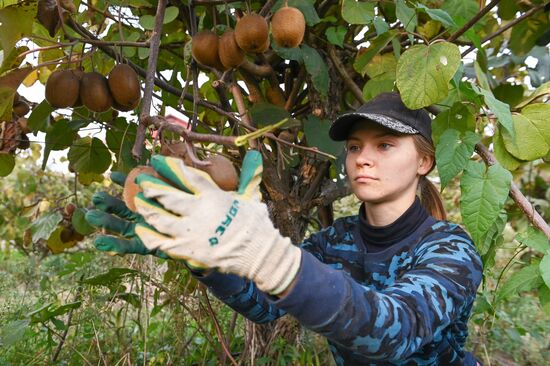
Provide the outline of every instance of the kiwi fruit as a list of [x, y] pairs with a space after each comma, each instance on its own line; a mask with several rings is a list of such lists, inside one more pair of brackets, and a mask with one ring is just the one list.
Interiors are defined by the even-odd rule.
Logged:
[[208, 30], [204, 30], [196, 33], [192, 38], [192, 56], [197, 62], [203, 65], [220, 69], [224, 68], [220, 60], [218, 51], [219, 45], [219, 37], [212, 31]]
[[111, 94], [113, 98], [113, 105], [117, 110], [124, 111], [134, 110], [139, 104], [141, 97], [141, 93], [139, 79], [137, 74], [132, 67], [126, 64], [119, 64], [111, 70], [108, 79], [108, 83]]
[[302, 42], [305, 31], [305, 20], [304, 16], [300, 10], [294, 7], [285, 6], [276, 11], [271, 20], [271, 30], [274, 41], [279, 47], [292, 48], [297, 47]]
[[158, 175], [154, 169], [150, 166], [137, 166], [130, 171], [127, 176], [125, 182], [123, 190], [122, 198], [125, 203], [130, 210], [136, 212], [136, 207], [134, 202], [134, 198], [136, 194], [142, 191], [138, 184], [135, 181], [136, 177], [142, 173], [152, 175], [158, 178]]
[[30, 110], [30, 108], [28, 104], [24, 101], [20, 100], [21, 101], [17, 101], [13, 106], [13, 113], [18, 117], [22, 117], [26, 115]]
[[240, 66], [243, 62], [245, 57], [245, 53], [237, 44], [235, 38], [235, 34], [234, 30], [229, 29], [220, 37], [219, 44], [219, 56], [220, 60], [224, 67], [228, 69], [233, 68]]
[[75, 105], [79, 97], [80, 87], [80, 82], [77, 76], [73, 72], [72, 70], [57, 70], [50, 75], [46, 83], [45, 90], [45, 95], [46, 99], [51, 106], [55, 108], [62, 108], [71, 107]]
[[240, 48], [249, 53], [260, 53], [266, 50], [266, 43], [269, 48], [269, 28], [266, 19], [262, 16], [256, 13], [249, 13], [240, 19], [237, 23], [235, 29], [235, 40]]
[[272, 104], [280, 107], [283, 108], [285, 107], [286, 101], [284, 96], [280, 88], [277, 86], [274, 87], [270, 85], [266, 88], [266, 98], [268, 102]]
[[97, 72], [90, 72], [84, 74], [81, 79], [80, 96], [82, 102], [90, 111], [97, 112], [106, 112], [112, 105], [113, 100], [109, 88], [107, 79], [101, 74]]
[[221, 155], [209, 155], [204, 161], [210, 162], [211, 164], [207, 166], [199, 168], [209, 174], [213, 181], [217, 184], [220, 189], [227, 191], [234, 191], [238, 188], [239, 182], [239, 178], [236, 170], [232, 162], [227, 158]]

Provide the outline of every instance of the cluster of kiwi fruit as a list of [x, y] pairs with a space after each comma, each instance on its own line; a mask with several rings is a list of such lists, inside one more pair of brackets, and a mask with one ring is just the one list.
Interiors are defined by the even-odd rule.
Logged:
[[77, 107], [83, 105], [92, 112], [104, 112], [112, 108], [121, 111], [130, 111], [136, 109], [141, 99], [141, 92], [139, 78], [133, 68], [126, 64], [119, 64], [112, 69], [107, 78], [100, 73], [94, 71], [86, 73], [78, 69], [67, 69], [54, 71], [48, 78], [45, 89], [46, 100], [55, 108], [64, 108]]
[[[246, 53], [264, 53], [269, 47], [269, 26], [266, 18], [256, 13], [249, 13], [238, 20], [234, 30], [229, 28], [220, 37], [214, 32], [210, 30], [204, 30], [196, 33], [192, 39], [192, 56], [200, 64], [223, 71], [240, 66], [244, 60]], [[294, 7], [289, 7], [286, 3], [283, 7], [276, 11], [271, 20], [271, 32], [275, 43], [280, 47], [293, 48], [299, 46], [303, 39], [305, 31], [305, 18], [301, 11]]]
[[[202, 170], [209, 174], [213, 181], [222, 189], [226, 191], [233, 191], [237, 189], [239, 183], [239, 179], [237, 171], [231, 160], [221, 155], [210, 155], [203, 160], [211, 164], [204, 167], [198, 165], [197, 168]], [[165, 181], [170, 184], [172, 183], [158, 175], [154, 169], [150, 166], [138, 166], [130, 171], [126, 179], [122, 196], [124, 201], [130, 210], [136, 212], [136, 207], [134, 202], [134, 198], [137, 193], [141, 192], [141, 188], [135, 183], [135, 180], [138, 175], [143, 173], [148, 174]], [[188, 161], [181, 159], [187, 165]]]

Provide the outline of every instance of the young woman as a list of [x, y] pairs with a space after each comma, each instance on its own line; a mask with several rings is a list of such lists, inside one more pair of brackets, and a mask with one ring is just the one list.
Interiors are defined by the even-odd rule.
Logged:
[[[205, 173], [187, 167], [172, 158], [154, 157], [151, 162], [156, 171], [182, 188], [177, 189], [149, 176], [141, 176], [136, 179], [145, 192], [135, 200], [139, 212], [151, 226], [139, 224], [132, 226], [131, 244], [104, 236], [97, 239], [96, 245], [101, 250], [155, 254], [188, 261], [196, 268], [195, 274], [217, 297], [250, 320], [260, 323], [268, 322], [289, 313], [304, 326], [326, 337], [337, 365], [477, 365], [474, 355], [464, 350], [468, 320], [482, 274], [481, 260], [470, 238], [458, 225], [445, 221], [445, 213], [437, 190], [425, 177], [434, 167], [434, 149], [431, 137], [431, 120], [427, 112], [406, 109], [397, 93], [384, 93], [355, 111], [342, 115], [332, 124], [330, 138], [346, 142], [346, 169], [353, 193], [363, 202], [357, 215], [337, 219], [332, 226], [312, 235], [297, 247], [278, 233], [269, 220], [265, 206], [259, 201], [258, 180], [261, 163], [257, 155], [245, 158], [239, 191], [231, 193], [218, 190]], [[120, 233], [104, 212], [91, 211], [87, 218], [93, 224]], [[105, 196], [97, 196], [94, 202], [104, 211], [121, 213]]]

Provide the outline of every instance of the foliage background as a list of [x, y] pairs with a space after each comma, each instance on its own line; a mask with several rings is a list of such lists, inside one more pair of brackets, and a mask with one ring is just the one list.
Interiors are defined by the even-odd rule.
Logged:
[[[181, 144], [181, 134], [191, 141], [198, 160], [213, 152], [226, 155], [239, 167], [245, 149], [236, 146], [235, 138], [266, 126], [272, 131], [259, 138], [245, 140], [263, 152], [266, 163], [262, 191], [278, 228], [297, 242], [306, 234], [329, 224], [334, 217], [356, 213], [357, 206], [341, 178], [341, 166], [340, 145], [331, 143], [325, 135], [332, 118], [385, 90], [398, 89], [411, 109], [425, 107], [437, 116], [433, 124], [438, 166], [432, 177], [442, 190], [450, 219], [467, 227], [484, 259], [485, 271], [471, 323], [470, 349], [487, 364], [543, 364], [549, 356], [550, 246], [548, 239], [550, 126], [549, 119], [550, 69], [548, 1], [518, 1], [434, 0], [416, 1], [288, 0], [306, 15], [307, 34], [300, 48], [284, 49], [273, 44], [264, 54], [250, 55], [238, 69], [227, 72], [197, 65], [190, 55], [191, 35], [201, 29], [213, 29], [220, 35], [250, 9], [268, 15], [282, 5], [282, 1], [235, 2], [142, 0], [34, 1], [0, 0], [0, 177], [0, 345], [0, 364], [230, 364], [235, 359], [248, 364], [331, 364], [331, 358], [323, 340], [286, 318], [272, 326], [255, 326], [236, 315], [207, 294], [187, 272], [173, 262], [133, 256], [111, 258], [92, 249], [93, 230], [82, 219], [94, 191], [120, 192], [105, 178], [109, 170], [126, 172], [168, 144]], [[27, 86], [44, 84], [55, 69], [80, 67], [106, 75], [120, 61], [131, 64], [143, 80], [154, 75], [156, 86], [144, 80], [144, 103], [133, 113], [91, 113], [85, 107], [56, 110], [46, 101], [23, 99], [32, 109], [23, 116], [28, 133], [12, 110], [13, 95]], [[202, 142], [198, 142], [162, 118], [169, 106], [185, 115]], [[48, 167], [51, 153], [63, 154], [71, 172], [53, 172]], [[162, 32], [154, 33], [159, 14], [164, 15]], [[65, 213], [68, 202], [78, 207], [72, 218]], [[272, 125], [285, 117], [291, 120], [279, 130]], [[162, 127], [165, 132], [156, 140], [152, 132]], [[166, 11], [157, 13], [158, 4], [167, 3]], [[136, 159], [136, 148], [147, 150]], [[274, 88], [284, 102], [272, 97]]]

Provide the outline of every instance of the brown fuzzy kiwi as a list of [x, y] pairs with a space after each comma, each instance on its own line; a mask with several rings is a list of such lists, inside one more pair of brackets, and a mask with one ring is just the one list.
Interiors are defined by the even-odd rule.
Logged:
[[45, 96], [50, 105], [56, 108], [62, 108], [71, 107], [75, 105], [79, 97], [80, 88], [80, 84], [79, 80], [71, 70], [57, 70], [50, 75], [46, 83], [45, 90]]
[[[84, 72], [82, 69], [78, 68], [79, 69], [73, 69], [72, 71], [74, 75], [78, 78], [79, 82], [81, 81], [85, 73]], [[76, 102], [73, 107], [79, 107], [83, 105], [79, 94], [78, 98]]]
[[208, 30], [204, 30], [196, 33], [192, 38], [192, 56], [197, 62], [203, 65], [220, 69], [224, 69], [219, 58], [219, 37], [212, 31]]
[[130, 210], [136, 212], [136, 207], [134, 202], [134, 198], [137, 193], [142, 191], [140, 187], [135, 183], [135, 180], [138, 175], [143, 173], [152, 175], [156, 177], [159, 177], [155, 170], [150, 166], [137, 166], [130, 171], [126, 178], [125, 182], [122, 196], [125, 203]]
[[229, 29], [220, 37], [219, 44], [219, 56], [220, 60], [224, 67], [228, 69], [233, 68], [240, 66], [243, 62], [245, 57], [245, 53], [237, 44], [235, 38], [235, 34], [234, 30]]
[[91, 111], [96, 112], [106, 112], [112, 105], [113, 100], [110, 92], [107, 80], [103, 75], [97, 72], [88, 72], [90, 73], [85, 73], [81, 80], [80, 97], [83, 104], [85, 106]]
[[237, 189], [239, 182], [239, 178], [236, 170], [233, 164], [230, 160], [225, 157], [221, 155], [212, 155], [203, 160], [210, 162], [211, 165], [204, 167], [199, 168], [209, 174], [212, 179], [222, 190], [229, 191], [233, 191]]
[[279, 47], [293, 48], [298, 46], [302, 42], [305, 31], [305, 25], [306, 25], [304, 16], [299, 9], [286, 6], [279, 9], [273, 16], [271, 20], [271, 31], [275, 42]]
[[126, 111], [135, 109], [139, 104], [141, 97], [141, 92], [139, 80], [137, 73], [135, 72], [133, 68], [126, 64], [119, 64], [111, 70], [108, 79], [108, 83], [111, 94], [113, 98], [113, 104], [117, 110]]
[[285, 107], [286, 101], [284, 96], [280, 88], [277, 86], [274, 87], [270, 85], [266, 88], [266, 98], [268, 102], [272, 104], [280, 107], [283, 108]]
[[235, 29], [235, 38], [238, 46], [246, 52], [253, 53], [260, 53], [266, 50], [266, 43], [269, 48], [269, 28], [266, 19], [260, 15], [255, 13], [251, 13], [246, 15], [237, 22]]
[[15, 103], [13, 107], [13, 113], [18, 117], [22, 117], [26, 115], [30, 110], [30, 108], [28, 104], [24, 101], [20, 100]]

